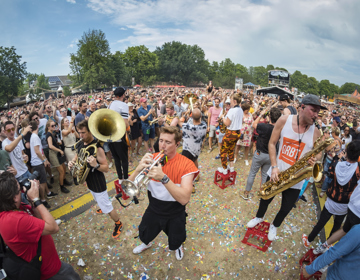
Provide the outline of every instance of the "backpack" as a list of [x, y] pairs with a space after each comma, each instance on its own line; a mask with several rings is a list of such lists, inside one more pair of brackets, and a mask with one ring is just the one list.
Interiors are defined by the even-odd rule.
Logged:
[[24, 279], [31, 280], [40, 280], [41, 274], [42, 257], [41, 254], [41, 237], [40, 237], [36, 254], [32, 260], [28, 262], [19, 257], [5, 244], [3, 239], [0, 234], [0, 264], [1, 268], [5, 270], [8, 279], [15, 280], [20, 280]]

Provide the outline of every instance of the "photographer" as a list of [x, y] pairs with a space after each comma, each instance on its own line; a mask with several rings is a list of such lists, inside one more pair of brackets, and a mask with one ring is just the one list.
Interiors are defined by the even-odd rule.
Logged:
[[[40, 265], [41, 279], [57, 280], [64, 279], [71, 280], [80, 279], [79, 276], [69, 264], [60, 261], [51, 235], [58, 232], [59, 228], [52, 216], [39, 199], [39, 185], [38, 181], [31, 181], [31, 186], [27, 193], [28, 198], [32, 204], [32, 210], [28, 205], [21, 203], [21, 194], [20, 187], [12, 173], [5, 172], [0, 175], [0, 232], [1, 236], [8, 247], [7, 251], [11, 250], [16, 256], [29, 263], [37, 254], [37, 248], [41, 237], [41, 259], [42, 263]], [[3, 263], [3, 268], [11, 279], [29, 279], [27, 272], [23, 266], [12, 258], [4, 258]]]

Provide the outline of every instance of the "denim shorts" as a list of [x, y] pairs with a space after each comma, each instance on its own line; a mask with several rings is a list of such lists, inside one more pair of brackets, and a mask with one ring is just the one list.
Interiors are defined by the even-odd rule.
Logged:
[[104, 142], [103, 147], [105, 153], [109, 152], [110, 151], [109, 144], [108, 142]]
[[[150, 139], [148, 138], [153, 139], [155, 138], [155, 128], [153, 127], [151, 128], [142, 128], [143, 138], [144, 141], [148, 141]], [[146, 134], [146, 133], [148, 129], [150, 130], [150, 134]]]

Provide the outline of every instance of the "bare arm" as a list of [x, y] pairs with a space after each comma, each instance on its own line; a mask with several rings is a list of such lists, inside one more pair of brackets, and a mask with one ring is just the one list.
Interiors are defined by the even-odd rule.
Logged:
[[60, 152], [61, 154], [62, 150], [57, 148], [53, 145], [53, 141], [52, 137], [48, 137], [47, 140], [48, 144], [50, 149], [54, 151], [59, 152]]
[[44, 108], [45, 104], [45, 103], [44, 101], [41, 105], [41, 106], [38, 112], [40, 118], [44, 118], [43, 113]]

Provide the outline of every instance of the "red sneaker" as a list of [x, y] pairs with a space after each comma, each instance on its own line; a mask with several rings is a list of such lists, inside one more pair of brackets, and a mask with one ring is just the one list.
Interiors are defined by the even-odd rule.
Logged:
[[307, 248], [309, 248], [311, 244], [310, 243], [308, 240], [308, 239], [307, 235], [303, 234], [302, 235], [302, 239], [303, 245]]

